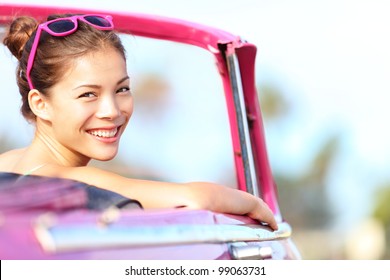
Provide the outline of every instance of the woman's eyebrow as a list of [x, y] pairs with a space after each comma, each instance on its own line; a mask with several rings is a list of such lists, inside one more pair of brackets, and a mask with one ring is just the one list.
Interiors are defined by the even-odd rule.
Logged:
[[[72, 89], [73, 90], [75, 90], [83, 87], [94, 88], [98, 89], [102, 87], [101, 85], [89, 84], [84, 84], [79, 86], [78, 86]], [[127, 80], [130, 79], [129, 76], [125, 76], [125, 77], [121, 79], [117, 82], [117, 86], [118, 85]]]
[[81, 85], [74, 88], [71, 90], [76, 90], [83, 87], [94, 88], [98, 89], [102, 87], [100, 85], [88, 84], [83, 84], [85, 85]]
[[117, 84], [118, 85], [125, 81], [126, 80], [130, 79], [129, 76], [127, 76], [123, 78], [118, 81]]

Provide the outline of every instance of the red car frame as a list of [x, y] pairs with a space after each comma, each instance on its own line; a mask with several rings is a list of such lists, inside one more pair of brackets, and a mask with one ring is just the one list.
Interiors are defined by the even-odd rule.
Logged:
[[[100, 211], [94, 211], [74, 202], [74, 198], [85, 199], [85, 192], [72, 186], [69, 181], [58, 179], [36, 178], [23, 184], [19, 189], [27, 190], [24, 196], [18, 193], [19, 204], [14, 204], [16, 192], [9, 186], [14, 178], [13, 174], [2, 174], [0, 193], [0, 259], [299, 259], [300, 255], [291, 238], [291, 227], [283, 218], [279, 208], [277, 190], [271, 170], [266, 147], [262, 117], [255, 84], [255, 70], [256, 46], [243, 40], [239, 37], [218, 29], [182, 20], [143, 14], [115, 12], [109, 11], [115, 22], [115, 29], [121, 33], [193, 45], [212, 53], [215, 58], [224, 90], [231, 135], [237, 184], [239, 189], [260, 197], [270, 206], [279, 224], [279, 230], [274, 232], [264, 225], [259, 224], [247, 217], [214, 213], [209, 211], [176, 209], [147, 211], [108, 208]], [[17, 15], [30, 15], [43, 22], [50, 13], [101, 13], [103, 11], [69, 8], [0, 4], [0, 25], [5, 26]], [[24, 207], [22, 203], [31, 204], [30, 198], [35, 194], [28, 193], [32, 186], [40, 186], [45, 185], [55, 189], [62, 185], [64, 192], [73, 202], [59, 206], [55, 204], [55, 197], [47, 197], [45, 207]], [[42, 188], [39, 194], [46, 193], [46, 189]]]

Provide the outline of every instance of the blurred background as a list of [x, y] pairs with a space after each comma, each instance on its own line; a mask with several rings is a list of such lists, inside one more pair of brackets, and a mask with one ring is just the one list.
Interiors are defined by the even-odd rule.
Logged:
[[[293, 238], [304, 259], [390, 259], [390, 136], [386, 123], [390, 116], [389, 104], [390, 42], [388, 33], [390, 5], [388, 1], [330, 0], [326, 1], [206, 0], [186, 1], [172, 0], [84, 1], [25, 1], [13, 0], [12, 3], [23, 3], [83, 7], [106, 10], [116, 10], [147, 13], [184, 19], [216, 27], [240, 36], [257, 46], [256, 79], [263, 115], [269, 156], [279, 192], [281, 210], [284, 217], [293, 227]], [[196, 48], [128, 36], [123, 38], [128, 50], [129, 71], [134, 82], [135, 112], [118, 156], [113, 162], [104, 163], [106, 167], [134, 176], [173, 181], [209, 180], [235, 187], [230, 138], [222, 89], [211, 55]], [[1, 117], [0, 134], [0, 152], [16, 147], [28, 145], [34, 130], [18, 113], [20, 104], [14, 76], [15, 61], [3, 47], [0, 51]], [[177, 160], [183, 156], [192, 160]]]

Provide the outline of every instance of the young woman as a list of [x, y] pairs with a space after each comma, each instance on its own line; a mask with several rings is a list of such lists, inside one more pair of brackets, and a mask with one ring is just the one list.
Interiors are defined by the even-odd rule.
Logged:
[[270, 209], [261, 199], [241, 191], [210, 183], [196, 182], [179, 184], [131, 179], [87, 165], [91, 159], [106, 161], [114, 158], [117, 153], [120, 139], [131, 117], [133, 109], [133, 100], [130, 89], [130, 79], [127, 73], [125, 51], [118, 36], [114, 33], [112, 19], [107, 15], [57, 15], [49, 17], [48, 21], [39, 25], [32, 17], [18, 17], [12, 22], [4, 43], [19, 61], [17, 72], [17, 81], [22, 100], [21, 112], [27, 120], [35, 125], [35, 135], [31, 145], [23, 149], [13, 150], [0, 155], [0, 171], [26, 175], [30, 174], [71, 179], [118, 193], [124, 196], [140, 201], [145, 208], [184, 207], [195, 209], [206, 209], [218, 212], [247, 215], [255, 219], [269, 224], [271, 228], [277, 229], [277, 224]]

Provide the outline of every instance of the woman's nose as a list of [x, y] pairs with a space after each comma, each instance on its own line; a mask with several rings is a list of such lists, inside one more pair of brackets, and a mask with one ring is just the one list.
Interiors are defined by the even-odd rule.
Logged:
[[96, 116], [99, 118], [112, 119], [113, 119], [117, 118], [120, 114], [119, 106], [115, 98], [111, 96], [110, 97], [106, 96], [108, 97], [101, 98]]

